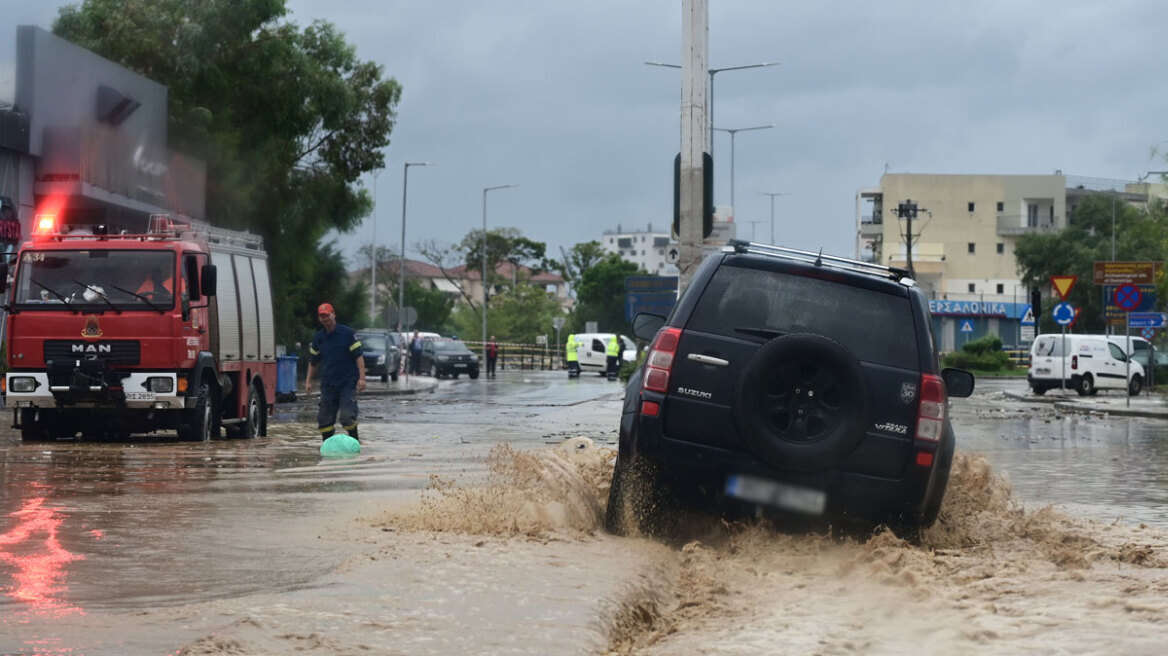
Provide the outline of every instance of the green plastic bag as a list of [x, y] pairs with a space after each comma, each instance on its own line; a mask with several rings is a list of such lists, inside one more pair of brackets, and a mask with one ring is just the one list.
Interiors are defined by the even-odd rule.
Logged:
[[321, 455], [326, 456], [343, 456], [352, 455], [360, 453], [360, 442], [356, 439], [344, 433], [336, 433], [322, 442], [320, 448]]

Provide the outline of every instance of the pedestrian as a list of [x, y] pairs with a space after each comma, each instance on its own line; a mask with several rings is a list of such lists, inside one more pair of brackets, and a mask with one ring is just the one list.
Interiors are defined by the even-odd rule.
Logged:
[[495, 336], [492, 335], [486, 347], [486, 358], [487, 378], [496, 378], [496, 366], [498, 354], [498, 346], [495, 340]]
[[621, 355], [621, 345], [618, 336], [614, 334], [607, 344], [606, 352], [607, 360], [607, 374], [609, 380], [616, 380], [618, 372]]
[[423, 340], [421, 335], [415, 329], [414, 334], [414, 338], [410, 340], [410, 372], [416, 376], [421, 375], [422, 371], [422, 344]]
[[362, 346], [353, 329], [336, 322], [335, 310], [330, 303], [322, 303], [318, 308], [318, 318], [322, 326], [315, 334], [310, 345], [305, 387], [305, 394], [311, 394], [312, 380], [315, 370], [320, 369], [320, 399], [318, 413], [318, 427], [323, 441], [333, 435], [338, 418], [346, 433], [358, 440], [358, 411], [356, 393], [366, 389], [365, 369]]
[[578, 359], [578, 345], [575, 334], [569, 334], [566, 345], [566, 350], [565, 355], [567, 363], [568, 373], [568, 378], [575, 378], [579, 377], [580, 371]]

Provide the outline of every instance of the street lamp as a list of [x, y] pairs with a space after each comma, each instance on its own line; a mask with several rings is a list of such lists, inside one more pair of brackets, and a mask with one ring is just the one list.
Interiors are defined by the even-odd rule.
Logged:
[[404, 282], [406, 231], [406, 203], [408, 184], [408, 170], [410, 166], [430, 166], [430, 162], [406, 162], [403, 167], [403, 192], [401, 238], [399, 264], [399, 298], [397, 324], [397, 333], [401, 333], [403, 328], [404, 302]]
[[720, 128], [714, 127], [713, 130], [723, 131], [729, 133], [731, 137], [731, 205], [732, 211], [736, 210], [735, 201], [735, 184], [735, 137], [737, 132], [767, 129], [773, 128], [774, 125], [766, 125], [743, 128]]
[[762, 220], [745, 221], [752, 225], [751, 240], [752, 242], [755, 241], [755, 225], [757, 224], [767, 222]]
[[[711, 159], [714, 153], [713, 135], [712, 131], [714, 122], [714, 76], [718, 73], [727, 71], [774, 66], [779, 65], [779, 62], [766, 62], [761, 63], [739, 66], [707, 69], [710, 81], [708, 101], [709, 109], [709, 123], [710, 131], [709, 138]], [[646, 65], [681, 69], [680, 65], [661, 63], [663, 62], [645, 62]]]
[[790, 195], [789, 192], [758, 192], [764, 195], [770, 196], [770, 226], [771, 230], [770, 241], [770, 245], [775, 245], [774, 226], [774, 200], [776, 196], [781, 196]]
[[377, 179], [384, 169], [379, 169], [373, 172], [373, 209], [372, 232], [371, 257], [371, 268], [370, 321], [377, 326], [376, 299], [376, 277], [377, 255]]
[[487, 278], [487, 194], [491, 191], [508, 188], [517, 187], [517, 184], [510, 184], [483, 188], [482, 247], [482, 276], [481, 280], [483, 288], [482, 323], [482, 338], [483, 364], [487, 361], [487, 307], [488, 303]]

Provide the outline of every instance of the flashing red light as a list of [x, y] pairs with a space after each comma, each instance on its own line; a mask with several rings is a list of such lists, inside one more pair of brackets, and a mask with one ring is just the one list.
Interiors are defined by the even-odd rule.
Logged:
[[56, 216], [52, 214], [38, 214], [35, 219], [34, 236], [38, 236], [42, 237], [54, 234], [57, 232]]

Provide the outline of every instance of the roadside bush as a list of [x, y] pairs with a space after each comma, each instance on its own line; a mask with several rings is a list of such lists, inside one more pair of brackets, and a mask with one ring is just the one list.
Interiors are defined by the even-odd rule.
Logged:
[[943, 359], [944, 366], [969, 370], [993, 372], [1013, 369], [1013, 365], [1008, 354], [1002, 350], [1002, 342], [999, 336], [993, 335], [988, 335], [982, 338], [968, 342], [962, 346], [962, 350], [947, 354]]

